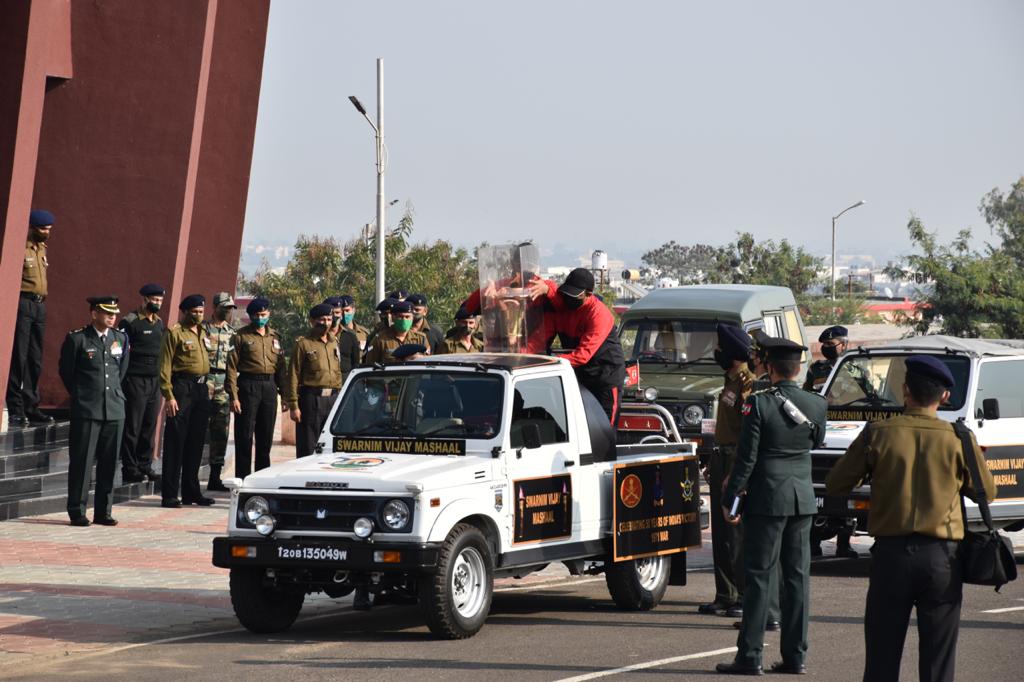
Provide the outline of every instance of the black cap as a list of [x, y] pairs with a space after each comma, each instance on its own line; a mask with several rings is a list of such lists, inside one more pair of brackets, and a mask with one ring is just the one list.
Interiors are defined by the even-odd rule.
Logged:
[[246, 310], [247, 315], [251, 318], [256, 314], [263, 311], [269, 310], [270, 302], [267, 298], [260, 297], [255, 298], [247, 305]]
[[412, 313], [413, 305], [407, 300], [405, 301], [399, 301], [395, 302], [392, 308], [392, 313]]
[[399, 301], [404, 300], [408, 297], [409, 293], [407, 290], [398, 289], [389, 293], [388, 297]]
[[396, 298], [388, 297], [379, 303], [376, 307], [377, 312], [382, 313], [391, 312], [396, 304], [399, 302]]
[[461, 306], [456, 312], [454, 318], [456, 320], [464, 320], [469, 319], [474, 317], [465, 307]]
[[106, 313], [119, 314], [120, 310], [118, 304], [118, 297], [111, 295], [88, 297], [87, 301], [93, 309], [99, 310]]
[[422, 294], [418, 293], [411, 293], [405, 300], [414, 306], [426, 306], [428, 305], [426, 296]]
[[823, 342], [828, 340], [848, 337], [848, 329], [843, 326], [837, 325], [829, 327], [822, 331], [818, 339], [819, 342]]
[[907, 373], [929, 379], [948, 389], [953, 389], [955, 381], [952, 374], [947, 365], [937, 358], [930, 355], [915, 355], [906, 359], [905, 364]]
[[354, 298], [350, 295], [340, 295], [342, 296], [336, 297], [337, 301], [337, 305], [334, 307], [344, 307], [355, 306], [355, 302]]
[[309, 318], [313, 319], [332, 315], [332, 306], [327, 303], [322, 303], [312, 307], [309, 311]]
[[593, 273], [585, 268], [576, 268], [569, 273], [563, 283], [558, 289], [559, 292], [574, 298], [578, 298], [586, 291], [593, 292], [595, 284]]
[[749, 353], [752, 343], [750, 335], [737, 326], [719, 323], [717, 326], [718, 344], [725, 355], [734, 360], [745, 360], [749, 357]]
[[194, 294], [184, 297], [179, 305], [179, 309], [183, 311], [191, 310], [191, 309], [199, 307], [205, 307], [205, 297], [201, 294]]
[[416, 354], [423, 354], [427, 352], [427, 348], [421, 344], [403, 344], [392, 350], [391, 356], [397, 359], [405, 359]]
[[342, 300], [343, 296], [331, 296], [324, 299], [323, 304], [327, 304], [333, 308], [340, 307], [344, 307]]
[[800, 360], [802, 352], [807, 351], [806, 347], [788, 339], [777, 337], [766, 337], [758, 341], [760, 347], [765, 351], [769, 360]]
[[148, 283], [141, 287], [139, 291], [140, 295], [145, 296], [161, 296], [165, 295], [165, 289], [160, 285], [153, 283]]

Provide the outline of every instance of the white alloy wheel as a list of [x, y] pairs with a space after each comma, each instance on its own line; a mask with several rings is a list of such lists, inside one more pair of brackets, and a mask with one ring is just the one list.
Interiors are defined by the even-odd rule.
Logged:
[[477, 615], [486, 600], [487, 590], [485, 583], [487, 576], [484, 560], [476, 548], [470, 546], [464, 548], [456, 558], [451, 575], [451, 592], [453, 605], [460, 616], [469, 619]]

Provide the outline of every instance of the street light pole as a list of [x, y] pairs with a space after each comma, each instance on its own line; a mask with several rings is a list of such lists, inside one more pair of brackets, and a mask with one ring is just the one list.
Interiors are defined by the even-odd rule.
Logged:
[[831, 300], [835, 303], [836, 297], [836, 225], [839, 218], [846, 212], [865, 204], [865, 200], [861, 200], [856, 203], [844, 209], [836, 215], [832, 217], [832, 242], [831, 265]]
[[386, 202], [385, 198], [384, 177], [386, 166], [386, 150], [384, 142], [383, 121], [383, 58], [377, 58], [377, 122], [373, 122], [368, 115], [365, 108], [356, 96], [348, 96], [355, 108], [367, 121], [375, 132], [377, 185], [376, 202], [377, 246], [376, 301], [384, 300], [385, 277]]

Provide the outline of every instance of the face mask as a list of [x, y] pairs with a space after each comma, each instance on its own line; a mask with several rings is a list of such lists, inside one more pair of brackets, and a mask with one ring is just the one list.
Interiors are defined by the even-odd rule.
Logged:
[[200, 324], [203, 320], [203, 313], [190, 313], [189, 318], [193, 324]]
[[153, 302], [147, 302], [145, 306], [146, 310], [151, 313], [157, 313], [161, 308], [161, 304]]
[[562, 295], [562, 298], [564, 302], [569, 309], [578, 309], [583, 306], [586, 299], [582, 297], [578, 298]]
[[425, 315], [421, 314], [414, 314], [414, 322], [419, 322], [423, 320]]
[[824, 357], [829, 360], [833, 360], [837, 359], [839, 354], [839, 350], [838, 346], [826, 345], [821, 346], [821, 351]]
[[413, 322], [411, 319], [400, 319], [402, 318], [394, 320], [393, 325], [394, 329], [399, 332], [407, 332], [411, 329]]
[[262, 328], [266, 327], [269, 322], [269, 316], [267, 317], [259, 317], [255, 319], [255, 323], [258, 328]]
[[316, 323], [313, 328], [316, 333], [323, 335], [329, 329], [329, 325], [322, 323]]
[[37, 230], [33, 230], [32, 233], [33, 240], [39, 243], [42, 243], [47, 241], [49, 237], [49, 234], [45, 234]]
[[354, 313], [343, 313], [341, 317], [342, 324], [347, 325], [351, 325], [354, 318]]

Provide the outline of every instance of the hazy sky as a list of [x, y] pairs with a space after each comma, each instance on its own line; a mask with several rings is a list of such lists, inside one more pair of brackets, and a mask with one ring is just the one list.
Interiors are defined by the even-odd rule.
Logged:
[[966, 226], [985, 238], [990, 233], [976, 210], [981, 197], [995, 186], [1005, 189], [1024, 172], [1024, 2], [645, 2], [641, 1], [375, 2], [272, 0], [245, 234], [246, 242], [291, 243], [299, 232], [350, 236], [374, 217], [375, 188], [373, 132], [346, 99], [353, 93], [375, 114], [375, 58], [385, 59], [385, 131], [390, 153], [386, 194], [416, 207], [415, 240], [446, 238], [463, 245], [534, 238], [541, 246], [632, 257], [666, 241], [725, 243], [740, 229], [762, 238], [787, 238], [819, 254], [829, 251], [831, 216], [862, 197], [869, 202], [840, 220], [839, 253], [895, 254], [908, 250], [905, 225], [911, 211], [946, 238]]

